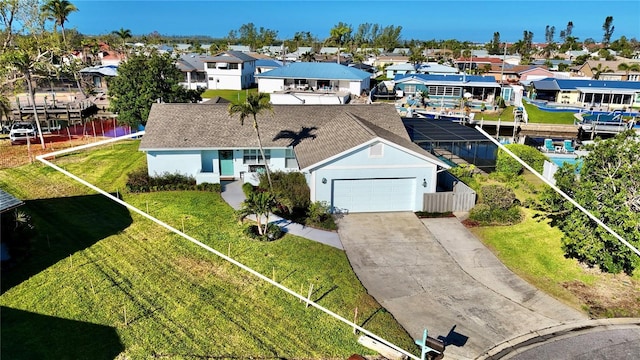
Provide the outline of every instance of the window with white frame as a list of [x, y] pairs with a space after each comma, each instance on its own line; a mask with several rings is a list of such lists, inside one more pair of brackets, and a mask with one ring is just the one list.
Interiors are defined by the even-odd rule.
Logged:
[[[258, 149], [249, 149], [243, 151], [243, 164], [251, 165], [256, 164], [264, 164], [262, 157]], [[266, 149], [264, 152], [267, 163], [270, 163], [270, 149]]]
[[404, 92], [407, 94], [415, 94], [416, 92], [416, 85], [412, 85], [406, 84], [404, 88]]
[[293, 149], [286, 149], [285, 152], [285, 167], [288, 168], [298, 168], [298, 164]]

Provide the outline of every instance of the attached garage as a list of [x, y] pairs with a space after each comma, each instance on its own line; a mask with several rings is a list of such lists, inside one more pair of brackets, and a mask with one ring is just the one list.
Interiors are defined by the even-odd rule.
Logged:
[[375, 179], [335, 179], [332, 183], [332, 207], [341, 211], [356, 212], [376, 212], [399, 211], [413, 211], [415, 204], [416, 178], [377, 178]]

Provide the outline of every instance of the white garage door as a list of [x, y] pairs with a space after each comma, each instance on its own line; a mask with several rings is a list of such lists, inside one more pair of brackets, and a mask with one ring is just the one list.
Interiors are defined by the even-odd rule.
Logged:
[[415, 183], [415, 178], [392, 178], [388, 179], [360, 179], [338, 180], [333, 180], [333, 199], [332, 204], [337, 210], [352, 212], [375, 212], [398, 211], [413, 211], [414, 205]]

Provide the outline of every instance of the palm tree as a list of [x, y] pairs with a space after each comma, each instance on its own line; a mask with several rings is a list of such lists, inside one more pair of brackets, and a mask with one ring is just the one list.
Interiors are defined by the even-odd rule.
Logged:
[[314, 54], [308, 51], [300, 55], [301, 61], [304, 62], [311, 62], [315, 61], [315, 57]]
[[266, 110], [272, 110], [272, 106], [269, 101], [269, 95], [265, 93], [252, 93], [247, 96], [245, 103], [231, 103], [228, 109], [230, 117], [239, 114], [240, 125], [244, 125], [244, 120], [251, 115], [253, 119], [253, 124], [257, 137], [260, 153], [265, 166], [266, 173], [270, 188], [270, 192], [274, 192], [269, 169], [262, 143], [257, 120], [257, 115]]
[[617, 69], [621, 71], [625, 71], [626, 77], [628, 81], [629, 76], [629, 72], [640, 72], [640, 63], [629, 64], [625, 63], [622, 63], [618, 65]]
[[130, 38], [132, 37], [131, 30], [129, 29], [125, 29], [121, 27], [119, 30], [115, 30], [111, 33], [119, 37], [122, 41], [122, 51], [124, 52], [126, 48], [126, 39]]
[[[248, 194], [247, 199], [243, 202], [241, 207], [238, 212], [241, 221], [247, 216], [255, 214], [258, 228], [259, 235], [266, 235], [269, 222], [269, 215], [277, 209], [277, 202], [274, 195], [268, 192], [254, 191]], [[263, 216], [265, 220], [263, 229], [262, 222]]]
[[66, 41], [64, 29], [64, 25], [70, 13], [73, 12], [78, 11], [77, 7], [67, 0], [48, 0], [41, 8], [42, 11], [48, 19], [54, 21], [54, 32], [55, 30], [55, 25], [60, 25], [63, 39], [63, 42], [66, 48]]
[[593, 73], [593, 78], [596, 80], [598, 80], [601, 74], [604, 73], [612, 72], [612, 71], [608, 66], [602, 67], [602, 63], [598, 63], [596, 67], [592, 67], [591, 70]]
[[337, 63], [340, 63], [340, 59], [341, 47], [347, 41], [352, 30], [351, 27], [341, 22], [336, 25], [330, 30], [330, 38], [336, 42], [338, 46], [338, 50]]

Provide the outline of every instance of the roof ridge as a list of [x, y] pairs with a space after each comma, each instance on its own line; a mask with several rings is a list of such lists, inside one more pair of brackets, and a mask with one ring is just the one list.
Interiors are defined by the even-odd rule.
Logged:
[[[378, 135], [372, 128], [368, 126], [363, 122], [364, 120], [360, 118], [356, 115], [348, 111], [345, 111], [345, 114], [348, 116], [364, 129], [368, 133], [373, 136], [378, 137]], [[372, 125], [374, 124], [368, 123]]]

